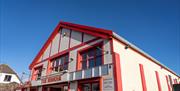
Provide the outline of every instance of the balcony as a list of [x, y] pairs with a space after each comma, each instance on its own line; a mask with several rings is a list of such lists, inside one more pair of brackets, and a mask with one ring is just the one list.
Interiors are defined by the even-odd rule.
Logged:
[[71, 72], [65, 71], [59, 73], [55, 73], [50, 75], [44, 76], [41, 77], [41, 80], [31, 81], [32, 86], [42, 85], [44, 84], [48, 84], [62, 82], [73, 81], [78, 80], [91, 78], [103, 76], [108, 75], [111, 68], [112, 68], [112, 64], [106, 64], [104, 65], [99, 66], [91, 68], [90, 68], [83, 70]]
[[78, 71], [72, 72], [69, 73], [69, 81], [78, 80], [90, 78], [104, 76], [104, 75], [108, 75], [109, 73], [109, 68], [112, 68], [111, 66], [113, 65], [111, 64], [107, 64], [105, 65], [99, 66], [87, 69]]

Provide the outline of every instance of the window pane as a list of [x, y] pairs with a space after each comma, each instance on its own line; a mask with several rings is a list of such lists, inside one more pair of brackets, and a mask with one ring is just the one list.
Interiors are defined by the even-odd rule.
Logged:
[[97, 48], [96, 51], [96, 66], [98, 66], [102, 65], [102, 50], [101, 50]]
[[59, 59], [56, 59], [56, 62], [55, 67], [58, 67], [59, 65]]
[[82, 55], [82, 60], [86, 60], [87, 59], [87, 55], [88, 54], [84, 53]]
[[88, 58], [94, 58], [94, 54], [95, 56], [94, 52], [95, 54], [94, 50], [90, 50], [87, 55], [88, 55]]
[[98, 66], [102, 65], [102, 56], [100, 56], [96, 58], [96, 66]]
[[11, 75], [5, 75], [4, 81], [11, 81]]
[[91, 88], [90, 90], [91, 86], [90, 84], [83, 84], [82, 87], [82, 91], [91, 91]]
[[97, 48], [96, 51], [96, 56], [101, 56], [102, 54], [102, 50]]
[[68, 91], [68, 86], [64, 86], [63, 91]]
[[82, 61], [82, 69], [86, 69], [87, 67], [87, 63], [86, 62], [88, 61]]
[[92, 86], [92, 91], [100, 91], [99, 84], [97, 83], [93, 83]]
[[87, 62], [89, 62], [89, 68], [91, 68], [95, 66], [95, 62], [94, 59], [91, 59]]

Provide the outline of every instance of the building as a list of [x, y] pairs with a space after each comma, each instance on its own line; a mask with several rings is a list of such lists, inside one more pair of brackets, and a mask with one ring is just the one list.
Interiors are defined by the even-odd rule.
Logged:
[[17, 74], [6, 64], [0, 64], [0, 84], [6, 84], [10, 83], [15, 82], [20, 84], [21, 82]]
[[97, 28], [76, 24], [65, 22], [60, 22], [52, 33], [28, 68], [31, 70], [31, 78], [29, 87], [24, 88], [23, 90], [38, 91], [171, 91], [173, 84], [179, 84], [180, 80], [178, 75], [152, 57], [110, 30], [103, 29]]

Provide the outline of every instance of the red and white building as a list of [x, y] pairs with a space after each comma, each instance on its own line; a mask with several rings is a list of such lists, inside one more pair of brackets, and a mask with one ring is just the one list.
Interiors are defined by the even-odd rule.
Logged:
[[52, 33], [35, 58], [29, 67], [31, 71], [30, 85], [22, 89], [28, 91], [172, 91], [172, 85], [180, 83], [180, 79], [178, 75], [168, 68], [146, 53], [118, 35], [110, 30], [103, 29], [97, 28], [76, 24], [65, 22], [60, 22]]

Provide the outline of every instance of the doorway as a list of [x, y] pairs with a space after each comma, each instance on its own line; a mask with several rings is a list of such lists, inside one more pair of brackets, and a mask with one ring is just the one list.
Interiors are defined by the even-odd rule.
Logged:
[[100, 91], [100, 87], [98, 82], [94, 82], [92, 83], [86, 83], [80, 84], [80, 91]]

